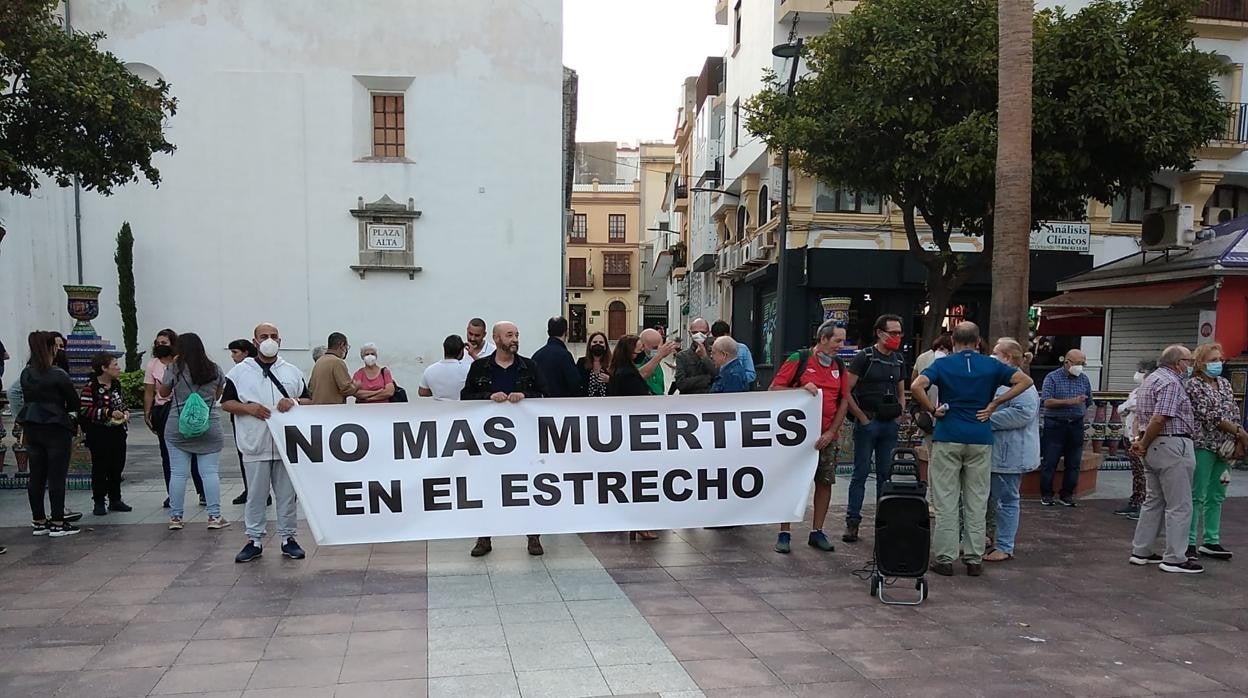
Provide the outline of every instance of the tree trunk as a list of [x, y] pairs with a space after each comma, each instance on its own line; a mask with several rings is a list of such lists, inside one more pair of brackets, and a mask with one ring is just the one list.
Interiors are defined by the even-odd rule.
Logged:
[[923, 319], [922, 346], [916, 349], [916, 354], [920, 348], [924, 352], [942, 331], [941, 326], [945, 318], [949, 304], [955, 289], [951, 287], [951, 280], [944, 276], [943, 270], [928, 268], [927, 280], [928, 300], [929, 308]]
[[999, 43], [998, 88], [999, 92], [998, 123], [992, 265], [992, 301], [989, 331], [992, 337], [1011, 336], [1026, 345], [1028, 340], [1029, 278], [1029, 245], [1031, 225], [1032, 125], [1032, 52], [1033, 2], [1029, 0], [998, 0]]

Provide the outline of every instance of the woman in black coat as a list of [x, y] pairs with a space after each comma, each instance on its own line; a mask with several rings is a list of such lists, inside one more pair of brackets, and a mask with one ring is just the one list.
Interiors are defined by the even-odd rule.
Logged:
[[[64, 500], [72, 440], [77, 428], [75, 418], [80, 399], [67, 372], [56, 365], [56, 356], [51, 334], [46, 332], [32, 332], [28, 338], [30, 362], [20, 375], [20, 382], [24, 397], [24, 404], [17, 418], [24, 426], [29, 458], [28, 492], [34, 534], [59, 537], [77, 534], [80, 529], [65, 520]], [[52, 510], [45, 517], [44, 502], [46, 491]]]
[[[646, 381], [641, 375], [635, 363], [643, 352], [639, 345], [638, 335], [629, 334], [618, 340], [610, 365], [610, 376], [607, 387], [607, 396], [652, 396], [653, 394]], [[643, 540], [655, 540], [658, 536], [654, 531], [634, 531], [630, 533], [630, 541], [639, 537]]]

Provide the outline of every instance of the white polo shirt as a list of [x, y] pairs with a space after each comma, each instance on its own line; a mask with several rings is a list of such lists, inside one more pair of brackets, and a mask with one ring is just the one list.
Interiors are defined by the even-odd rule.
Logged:
[[429, 366], [423, 372], [419, 386], [432, 392], [434, 398], [459, 400], [472, 360], [465, 354], [467, 361], [451, 359], [445, 359]]

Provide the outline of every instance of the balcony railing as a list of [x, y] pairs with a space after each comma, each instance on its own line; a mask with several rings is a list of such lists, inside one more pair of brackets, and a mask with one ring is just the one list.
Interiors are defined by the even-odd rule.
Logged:
[[1248, 22], [1248, 0], [1205, 0], [1195, 9], [1195, 16], [1199, 18]]
[[567, 283], [568, 288], [577, 289], [593, 289], [594, 285], [593, 272], [588, 270], [582, 274], [576, 275], [577, 274], [570, 275]]
[[1226, 129], [1221, 140], [1233, 143], [1248, 143], [1248, 104], [1242, 103], [1228, 103], [1230, 112]]
[[631, 288], [632, 282], [632, 276], [630, 272], [625, 273], [603, 273], [603, 285], [604, 289], [626, 289]]

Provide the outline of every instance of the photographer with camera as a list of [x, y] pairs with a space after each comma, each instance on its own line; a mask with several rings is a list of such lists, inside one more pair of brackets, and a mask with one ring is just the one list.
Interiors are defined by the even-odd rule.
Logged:
[[849, 364], [846, 385], [849, 412], [854, 419], [854, 470], [850, 485], [844, 542], [858, 542], [866, 479], [871, 471], [872, 457], [875, 462], [877, 499], [881, 481], [888, 479], [893, 450], [897, 447], [900, 416], [905, 412], [904, 360], [900, 352], [903, 337], [902, 320], [898, 315], [886, 314], [879, 317], [873, 326], [877, 343], [858, 352]]

